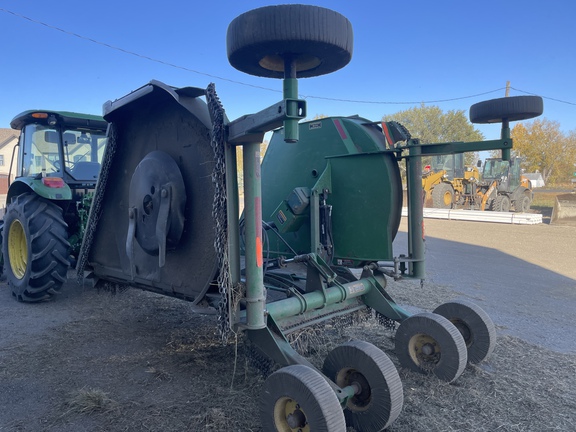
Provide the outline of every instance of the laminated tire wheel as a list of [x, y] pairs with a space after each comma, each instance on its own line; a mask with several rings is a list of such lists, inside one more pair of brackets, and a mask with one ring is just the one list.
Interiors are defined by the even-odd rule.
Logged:
[[232, 21], [227, 30], [227, 51], [230, 64], [237, 69], [251, 75], [274, 78], [284, 78], [285, 61], [293, 61], [296, 69], [296, 78], [313, 77], [333, 72], [345, 66], [351, 60], [353, 49], [353, 36], [352, 27], [347, 18], [337, 12], [320, 7], [305, 5], [279, 5], [259, 8], [242, 14]]
[[467, 365], [467, 353], [464, 339], [458, 329], [446, 318], [435, 313], [426, 312], [413, 315], [401, 322], [395, 336], [395, 350], [399, 361], [402, 366], [417, 372], [426, 373], [432, 373], [442, 380], [452, 382], [461, 375]]
[[477, 305], [469, 301], [463, 300], [456, 300], [440, 305], [433, 312], [446, 318], [459, 330], [463, 337], [467, 348], [468, 362], [474, 364], [479, 363], [487, 358], [493, 352], [496, 342], [496, 332], [494, 324], [486, 312]]
[[309, 431], [344, 432], [346, 428], [345, 418], [338, 399], [334, 391], [327, 382], [318, 372], [311, 368], [303, 365], [292, 365], [280, 369], [268, 377], [265, 383], [262, 395], [261, 412], [262, 427], [266, 431]]
[[500, 123], [504, 120], [513, 121], [523, 120], [537, 117], [543, 113], [543, 101], [541, 97], [537, 96], [517, 96], [513, 97], [509, 97], [494, 99], [477, 103], [471, 106], [469, 116], [472, 123], [482, 124], [489, 123]]

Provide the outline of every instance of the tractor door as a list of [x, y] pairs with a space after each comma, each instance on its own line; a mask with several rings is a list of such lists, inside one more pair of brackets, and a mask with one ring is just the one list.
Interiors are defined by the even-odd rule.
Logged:
[[454, 161], [454, 178], [460, 178], [458, 179], [464, 178], [464, 172], [465, 168], [464, 163], [464, 153], [457, 153], [459, 154], [450, 155], [453, 157]]
[[33, 177], [38, 175], [62, 177], [61, 171], [62, 167], [60, 150], [60, 134], [56, 129], [46, 126], [38, 124], [28, 124], [23, 129], [20, 138], [20, 145], [18, 162], [17, 167], [17, 177]]
[[491, 182], [495, 180], [498, 182], [498, 192], [508, 192], [510, 189], [509, 183], [510, 181], [510, 165], [508, 161], [504, 161], [501, 159], [487, 159], [484, 166], [483, 177], [482, 175], [484, 181]]
[[63, 149], [65, 165], [65, 180], [72, 188], [76, 183], [84, 185], [88, 183], [95, 184], [99, 174], [106, 141], [105, 131], [100, 130], [78, 129], [65, 129], [63, 132]]
[[511, 192], [515, 191], [520, 185], [521, 171], [521, 159], [515, 158], [510, 160], [509, 181], [509, 186], [508, 190]]

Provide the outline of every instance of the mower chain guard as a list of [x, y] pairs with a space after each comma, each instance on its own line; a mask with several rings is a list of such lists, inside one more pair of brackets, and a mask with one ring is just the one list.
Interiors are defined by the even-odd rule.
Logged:
[[102, 211], [98, 218], [94, 238], [88, 256], [88, 264], [99, 279], [129, 283], [134, 286], [200, 303], [205, 296], [217, 274], [217, 259], [214, 247], [214, 224], [212, 216], [214, 189], [211, 176], [214, 165], [214, 157], [210, 142], [211, 120], [206, 104], [198, 97], [205, 94], [203, 90], [193, 88], [175, 89], [157, 81], [152, 82], [120, 99], [104, 104], [105, 118], [114, 125], [115, 135], [115, 148], [108, 170], [108, 181], [104, 191], [96, 191], [102, 194]]

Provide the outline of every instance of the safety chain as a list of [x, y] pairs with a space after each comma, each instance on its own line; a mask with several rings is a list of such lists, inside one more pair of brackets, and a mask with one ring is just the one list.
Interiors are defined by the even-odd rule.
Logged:
[[222, 343], [226, 343], [230, 335], [231, 325], [229, 311], [229, 307], [231, 303], [231, 297], [234, 291], [231, 280], [228, 250], [227, 192], [226, 185], [226, 172], [225, 149], [226, 144], [224, 119], [225, 113], [222, 105], [216, 93], [214, 84], [210, 83], [206, 90], [206, 96], [212, 123], [211, 144], [214, 154], [214, 168], [212, 174], [212, 181], [214, 185], [214, 196], [212, 214], [215, 226], [215, 233], [214, 246], [217, 256], [219, 271], [217, 278], [220, 300], [218, 308], [219, 315], [218, 320], [218, 327]]
[[113, 159], [116, 152], [117, 144], [117, 131], [113, 122], [108, 126], [106, 147], [101, 168], [98, 178], [97, 186], [93, 197], [81, 247], [78, 258], [77, 267], [77, 283], [82, 284], [84, 277], [84, 272], [100, 216], [102, 212], [102, 204]]
[[405, 136], [406, 137], [406, 141], [410, 140], [412, 137], [410, 133], [406, 127], [402, 124], [401, 123], [396, 121], [392, 121], [391, 123], [394, 123], [402, 132]]

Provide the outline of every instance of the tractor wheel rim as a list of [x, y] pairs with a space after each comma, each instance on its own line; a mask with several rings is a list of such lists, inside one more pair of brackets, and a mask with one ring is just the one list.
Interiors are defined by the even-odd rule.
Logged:
[[410, 340], [408, 344], [408, 351], [414, 363], [424, 370], [433, 370], [440, 360], [441, 354], [441, 348], [437, 341], [431, 336], [424, 334], [415, 334]]
[[295, 432], [299, 431], [306, 432], [310, 432], [310, 427], [307, 421], [305, 413], [301, 408], [298, 402], [288, 397], [282, 397], [276, 401], [274, 409], [274, 420], [276, 428], [280, 432]]
[[446, 191], [444, 195], [444, 204], [446, 205], [450, 205], [452, 202], [452, 196], [450, 192], [448, 191]]
[[22, 225], [19, 220], [14, 220], [10, 226], [8, 234], [8, 256], [12, 272], [17, 279], [22, 279], [26, 272], [28, 256], [28, 251], [26, 234]]

